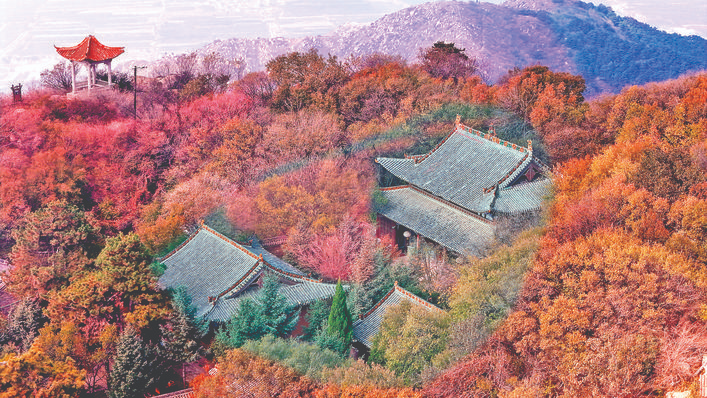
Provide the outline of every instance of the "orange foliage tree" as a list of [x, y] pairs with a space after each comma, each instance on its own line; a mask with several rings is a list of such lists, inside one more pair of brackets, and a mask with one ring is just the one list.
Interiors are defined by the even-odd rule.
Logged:
[[150, 269], [151, 256], [135, 234], [125, 235], [120, 234], [107, 240], [106, 245], [96, 260], [97, 270], [85, 273], [50, 299], [47, 311], [54, 321], [70, 320], [83, 329], [88, 336], [95, 337], [99, 335], [103, 327], [110, 324], [122, 327], [129, 323], [142, 329], [152, 322], [165, 318], [168, 314], [168, 301], [165, 295], [157, 290], [156, 281]]
[[337, 116], [331, 113], [326, 113], [320, 110], [304, 110], [294, 113], [286, 113], [276, 116], [265, 132], [262, 151], [271, 164], [275, 165], [320, 155], [345, 144], [345, 136]]
[[262, 237], [279, 236], [297, 228], [306, 230], [311, 233], [331, 232], [339, 224], [346, 214], [350, 214], [355, 220], [365, 216], [368, 209], [368, 195], [373, 185], [373, 174], [370, 165], [363, 159], [352, 158], [345, 162], [329, 159], [313, 163], [298, 171], [282, 176], [272, 177], [261, 183], [254, 203], [259, 215], [259, 219], [255, 232]]
[[336, 109], [336, 90], [348, 79], [348, 75], [342, 65], [335, 56], [330, 56], [326, 59], [317, 53], [316, 49], [311, 48], [307, 53], [294, 52], [277, 57], [267, 62], [266, 67], [270, 78], [275, 81], [277, 87], [274, 92], [271, 101], [271, 107], [276, 110], [287, 111], [297, 111], [311, 106], [325, 110]]
[[227, 352], [225, 357], [218, 364], [218, 372], [213, 376], [200, 376], [192, 382], [195, 396], [199, 398], [218, 397], [249, 397], [258, 396], [298, 397], [311, 397], [316, 389], [316, 384], [305, 377], [299, 375], [294, 371], [264, 359], [255, 356], [239, 349], [234, 349]]
[[217, 371], [213, 376], [203, 375], [193, 380], [192, 385], [196, 397], [200, 398], [215, 397], [272, 397], [349, 398], [422, 398], [422, 393], [409, 388], [387, 388], [368, 386], [327, 384], [323, 386], [303, 376], [298, 375], [295, 371], [239, 349], [235, 349], [227, 352], [225, 356], [217, 363]]

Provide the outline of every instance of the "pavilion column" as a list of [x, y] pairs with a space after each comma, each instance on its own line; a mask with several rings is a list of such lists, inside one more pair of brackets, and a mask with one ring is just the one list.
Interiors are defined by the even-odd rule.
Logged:
[[72, 94], [75, 94], [76, 90], [76, 74], [75, 61], [72, 60], [71, 63], [72, 84]]
[[92, 71], [91, 68], [91, 64], [86, 62], [85, 64], [86, 66], [88, 78], [87, 79], [87, 89], [90, 94], [91, 86], [91, 75]]

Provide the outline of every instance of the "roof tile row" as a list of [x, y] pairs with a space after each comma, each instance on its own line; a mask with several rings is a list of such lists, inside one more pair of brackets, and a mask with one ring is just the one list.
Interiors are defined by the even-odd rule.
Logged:
[[404, 186], [391, 189], [384, 189], [380, 191], [385, 200], [385, 204], [379, 208], [378, 212], [385, 217], [455, 252], [466, 255], [482, 256], [487, 247], [495, 240], [495, 228], [493, 224], [481, 217], [456, 206], [437, 199], [415, 187]]

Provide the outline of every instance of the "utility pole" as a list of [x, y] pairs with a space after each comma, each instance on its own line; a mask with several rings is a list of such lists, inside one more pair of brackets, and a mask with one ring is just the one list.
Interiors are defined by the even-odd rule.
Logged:
[[137, 70], [140, 69], [144, 69], [147, 67], [145, 66], [133, 66], [134, 72], [134, 82], [133, 86], [134, 90], [134, 119], [138, 118], [137, 117]]

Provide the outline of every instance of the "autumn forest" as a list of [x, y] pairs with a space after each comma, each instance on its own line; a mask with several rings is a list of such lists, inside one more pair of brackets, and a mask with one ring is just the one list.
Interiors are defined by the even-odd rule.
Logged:
[[[663, 397], [669, 391], [698, 391], [698, 371], [707, 348], [707, 73], [698, 73], [663, 82], [626, 87], [619, 93], [586, 98], [584, 78], [538, 65], [510, 71], [495, 85], [483, 81], [476, 61], [450, 43], [439, 42], [421, 51], [416, 64], [383, 53], [344, 60], [310, 51], [279, 56], [267, 63], [267, 70], [235, 78], [219, 55], [182, 54], [159, 77], [138, 79], [137, 112], [133, 113], [133, 81], [122, 75], [114, 91], [69, 99], [61, 90], [62, 64], [41, 76], [48, 87], [26, 93], [22, 102], [0, 96], [0, 264], [2, 268], [0, 306], [0, 397], [147, 397], [190, 388], [195, 397], [582, 397]], [[497, 222], [494, 244], [478, 257], [459, 255], [427, 242], [405, 251], [376, 233], [382, 174], [374, 159], [429, 152], [454, 129], [457, 114], [465, 125], [522, 146], [531, 140], [535, 156], [551, 168], [553, 190], [540, 213]], [[309, 304], [305, 323], [294, 334], [293, 312], [267, 277], [257, 300], [247, 302], [227, 324], [210, 324], [197, 316], [188, 294], [179, 289], [163, 289], [156, 281], [166, 271], [161, 259], [184, 241], [203, 224], [239, 243], [254, 238], [278, 243], [273, 252], [311, 277], [337, 285], [335, 297]], [[398, 285], [443, 311], [424, 311], [405, 303], [387, 310], [367, 360], [351, 357], [351, 324]]]

